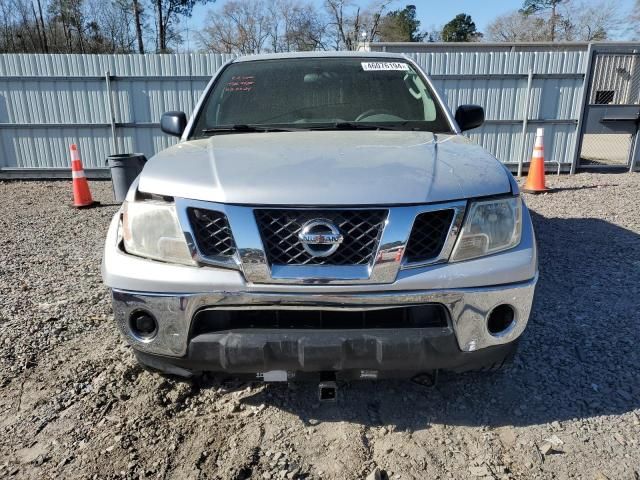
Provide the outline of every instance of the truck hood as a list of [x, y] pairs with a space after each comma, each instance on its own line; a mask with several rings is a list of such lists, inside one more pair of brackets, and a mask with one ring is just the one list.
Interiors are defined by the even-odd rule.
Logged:
[[510, 192], [510, 183], [506, 171], [494, 157], [462, 136], [405, 131], [318, 131], [229, 134], [183, 142], [161, 152], [148, 161], [140, 177], [139, 189], [144, 192], [222, 203], [264, 205], [368, 205], [415, 204], [445, 201], [506, 193]]

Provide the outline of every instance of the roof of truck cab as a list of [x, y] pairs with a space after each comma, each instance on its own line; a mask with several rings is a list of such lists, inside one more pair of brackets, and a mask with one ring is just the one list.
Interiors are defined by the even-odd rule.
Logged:
[[318, 52], [297, 52], [277, 53], [241, 56], [233, 60], [234, 63], [261, 60], [285, 59], [298, 58], [342, 58], [346, 57], [365, 58], [408, 59], [405, 55], [400, 53], [375, 52], [361, 51], [320, 51]]

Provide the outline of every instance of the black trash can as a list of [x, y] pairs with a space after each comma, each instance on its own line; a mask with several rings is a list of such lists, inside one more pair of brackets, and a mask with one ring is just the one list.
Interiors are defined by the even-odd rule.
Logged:
[[110, 169], [115, 202], [124, 202], [128, 190], [132, 183], [142, 170], [144, 165], [147, 160], [143, 154], [132, 154], [119, 154], [107, 156], [107, 162]]

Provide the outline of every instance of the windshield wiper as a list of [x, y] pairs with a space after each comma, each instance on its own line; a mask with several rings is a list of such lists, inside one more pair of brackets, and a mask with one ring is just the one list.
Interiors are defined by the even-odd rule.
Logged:
[[257, 132], [285, 132], [298, 131], [301, 129], [293, 128], [266, 126], [242, 124], [235, 124], [233, 125], [229, 125], [213, 127], [201, 130], [201, 133], [205, 134], [224, 133], [234, 133]]
[[313, 130], [396, 130], [403, 130], [406, 128], [402, 128], [403, 124], [398, 125], [400, 126], [369, 123], [347, 122], [337, 122], [330, 125], [324, 125], [315, 127], [313, 126], [308, 127]]
[[430, 130], [424, 127], [426, 126], [420, 124], [420, 121], [403, 121], [398, 123], [388, 124], [382, 124], [363, 122], [364, 123], [354, 122], [339, 122], [328, 128], [329, 129], [354, 130], [379, 130], [402, 131], [419, 131], [435, 133], [451, 133], [450, 130]]
[[411, 128], [409, 120], [394, 124], [383, 124], [364, 122], [339, 122], [324, 124], [303, 124], [299, 127], [293, 127], [261, 125], [242, 124], [224, 125], [203, 129], [200, 134], [233, 133], [264, 132], [294, 132], [314, 130], [383, 130], [396, 131], [409, 130], [414, 131], [420, 129], [416, 127]]

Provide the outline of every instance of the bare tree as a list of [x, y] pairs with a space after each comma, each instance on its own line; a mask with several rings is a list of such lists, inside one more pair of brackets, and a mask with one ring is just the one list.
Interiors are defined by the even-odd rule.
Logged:
[[222, 53], [256, 54], [254, 53], [325, 49], [324, 38], [325, 25], [315, 7], [308, 0], [229, 0], [219, 8], [210, 12], [205, 27], [199, 34], [199, 43], [206, 50]]
[[272, 17], [270, 22], [272, 30], [271, 32], [273, 51], [307, 51], [321, 49], [326, 49], [324, 42], [326, 26], [321, 16], [312, 3], [296, 0], [271, 0], [270, 10]]
[[488, 26], [485, 34], [490, 41], [505, 42], [522, 42], [549, 41], [550, 36], [546, 22], [542, 19], [538, 17], [530, 15], [524, 15], [518, 11], [513, 12], [501, 15], [492, 21]]
[[557, 27], [565, 21], [558, 12], [558, 7], [567, 2], [567, 0], [524, 0], [523, 8], [519, 11], [525, 15], [529, 15], [546, 14], [549, 31], [549, 37], [552, 42], [557, 40]]
[[25, 17], [23, 5], [21, 1], [3, 0], [0, 3], [0, 10], [2, 26], [2, 42], [0, 45], [0, 51], [7, 52], [25, 51], [29, 52], [33, 50], [24, 42], [34, 32], [31, 32], [29, 19]]
[[263, 0], [230, 0], [224, 4], [221, 10], [209, 12], [207, 24], [199, 36], [200, 43], [208, 50], [220, 53], [231, 53], [250, 54], [263, 52], [270, 34], [270, 20]]
[[204, 4], [216, 0], [152, 0], [154, 6], [156, 18], [157, 44], [157, 51], [161, 53], [169, 51], [169, 44], [173, 42], [180, 44], [181, 40], [180, 33], [176, 30], [181, 17], [190, 17], [194, 6], [198, 3]]
[[35, 13], [35, 7], [34, 10], [34, 14], [36, 25], [40, 24], [42, 32], [43, 53], [49, 53], [46, 28], [44, 21], [43, 13], [42, 4], [41, 0], [37, 0], [39, 20]]
[[628, 18], [628, 33], [630, 33], [634, 40], [640, 39], [640, 0], [635, 0], [634, 6], [629, 13]]
[[566, 0], [561, 4], [557, 5], [555, 10], [541, 11], [535, 14], [518, 11], [514, 11], [497, 17], [487, 28], [487, 38], [492, 41], [518, 42], [533, 41], [590, 41], [605, 40], [616, 30], [620, 21], [615, 4], [612, 0], [602, 0], [595, 2], [587, 2], [575, 0]]
[[110, 2], [104, 2], [100, 0], [88, 0], [88, 5], [94, 13], [88, 25], [91, 35], [89, 49], [92, 53], [126, 53], [135, 51], [136, 37], [134, 26], [134, 14], [131, 8], [131, 4], [130, 0], [113, 0]]
[[342, 49], [351, 50], [356, 50], [361, 39], [368, 41], [372, 41], [376, 40], [379, 34], [379, 29], [382, 16], [392, 2], [392, 0], [379, 0], [371, 4], [368, 8], [364, 9], [350, 0], [325, 0], [325, 8], [330, 18], [328, 26], [333, 35], [333, 44], [336, 50]]
[[36, 17], [33, 13], [34, 9], [32, 4], [24, 0], [15, 0], [11, 6], [14, 10], [13, 15], [16, 22], [14, 26], [15, 30], [15, 34], [18, 40], [17, 46], [21, 51], [34, 52], [38, 52], [42, 51], [42, 37], [38, 34], [39, 24], [36, 23]]
[[608, 39], [611, 35], [618, 32], [619, 26], [622, 22], [619, 11], [614, 0], [603, 0], [596, 2], [590, 2], [571, 0], [562, 6], [561, 12], [562, 16], [565, 20], [561, 26], [563, 28], [562, 39], [568, 41], [600, 41]]
[[142, 21], [143, 9], [141, 4], [139, 0], [132, 0], [132, 7], [133, 11], [135, 28], [138, 53], [144, 54], [144, 45], [142, 29]]
[[[50, 23], [57, 24], [53, 26], [55, 33], [60, 30], [55, 27], [60, 27], [64, 38], [64, 46], [68, 52], [78, 51], [80, 53], [85, 53], [86, 18], [82, 0], [52, 0], [49, 4], [47, 9]], [[60, 46], [57, 42], [56, 46], [59, 50]]]
[[127, 53], [134, 50], [135, 38], [131, 0], [0, 0], [0, 52], [25, 53], [29, 52], [46, 53]]
[[1, 0], [0, 5], [0, 51], [5, 52], [10, 52], [15, 49], [15, 45], [14, 41], [15, 37], [14, 33], [14, 19], [9, 4], [6, 0]]

